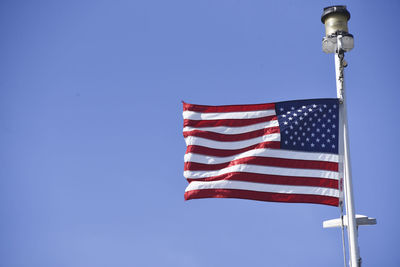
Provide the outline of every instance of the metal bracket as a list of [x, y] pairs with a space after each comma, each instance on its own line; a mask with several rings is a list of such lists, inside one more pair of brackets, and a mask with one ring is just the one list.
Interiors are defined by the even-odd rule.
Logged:
[[[356, 222], [357, 226], [364, 225], [375, 225], [378, 223], [377, 222], [376, 218], [373, 218], [363, 215], [356, 214]], [[342, 227], [342, 222], [341, 218], [336, 218], [338, 219], [334, 219], [323, 221], [323, 228], [329, 228]], [[343, 226], [346, 226], [347, 228], [347, 218], [345, 214], [343, 217]]]

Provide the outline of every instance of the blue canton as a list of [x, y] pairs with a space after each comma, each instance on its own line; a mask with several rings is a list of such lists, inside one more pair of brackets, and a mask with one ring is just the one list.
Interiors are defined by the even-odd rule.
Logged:
[[333, 153], [338, 154], [338, 141], [339, 119], [339, 103], [338, 99], [314, 99], [312, 100], [305, 100], [278, 102], [275, 107], [279, 123], [281, 135], [281, 149], [304, 151]]

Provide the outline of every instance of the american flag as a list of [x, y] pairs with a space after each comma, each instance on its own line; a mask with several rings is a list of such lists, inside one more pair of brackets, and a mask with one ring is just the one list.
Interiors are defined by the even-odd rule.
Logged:
[[185, 191], [185, 199], [210, 198], [236, 198], [280, 202], [311, 203], [339, 206], [341, 194], [339, 187], [340, 182], [338, 146], [339, 142], [339, 99], [311, 99], [263, 104], [243, 105], [209, 106], [183, 103], [183, 112], [184, 124], [183, 133], [187, 147], [184, 159], [184, 176], [189, 183]]

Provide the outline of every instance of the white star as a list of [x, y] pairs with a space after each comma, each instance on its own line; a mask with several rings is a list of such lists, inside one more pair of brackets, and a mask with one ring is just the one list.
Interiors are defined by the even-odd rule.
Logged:
[[308, 126], [307, 131], [310, 131], [310, 128]]
[[303, 132], [302, 135], [305, 136], [306, 134], [307, 133]]
[[326, 116], [326, 114], [323, 114], [324, 119]]
[[323, 111], [322, 108], [319, 108], [319, 111], [322, 112]]
[[308, 136], [306, 139], [307, 143], [309, 140]]
[[335, 148], [335, 145], [333, 143], [332, 148]]
[[292, 110], [296, 109], [292, 106], [291, 109]]
[[336, 137], [335, 134], [332, 134], [332, 138], [336, 139], [334, 138]]
[[288, 127], [291, 129], [293, 129], [293, 126], [291, 125]]
[[298, 115], [295, 113], [292, 115], [296, 117]]
[[301, 139], [301, 137], [296, 138], [300, 141]]
[[304, 143], [302, 141], [301, 146], [304, 146]]
[[321, 120], [319, 117], [317, 121], [320, 122]]
[[296, 141], [295, 142], [294, 140], [293, 145], [296, 145]]
[[288, 134], [289, 132], [290, 131], [286, 130], [285, 133]]
[[287, 119], [291, 120], [294, 118], [290, 117]]
[[321, 125], [323, 129], [324, 128], [327, 126], [324, 124]]
[[327, 131], [329, 133], [332, 131], [328, 128]]
[[333, 123], [332, 128], [336, 128], [336, 125], [334, 124]]
[[320, 135], [322, 136], [323, 139], [325, 136], [325, 134]]
[[318, 128], [315, 130], [318, 132], [320, 132], [320, 129]]
[[322, 106], [325, 108], [327, 108], [327, 105], [325, 104]]
[[314, 137], [316, 135], [313, 133], [311, 133], [311, 137]]
[[323, 144], [320, 146], [324, 148], [325, 146], [325, 144]]
[[303, 120], [303, 117], [301, 116], [298, 118], [301, 120]]
[[300, 109], [296, 110], [299, 112], [302, 112], [302, 110]]
[[316, 124], [314, 123], [312, 123], [312, 127], [315, 127]]
[[335, 103], [333, 106], [333, 108], [336, 108], [337, 107]]
[[297, 131], [296, 132], [295, 130], [294, 135], [297, 135]]
[[298, 121], [293, 122], [297, 125], [298, 125]]
[[299, 128], [299, 130], [302, 130], [303, 129], [301, 125]]
[[284, 121], [284, 125], [287, 125], [289, 123], [286, 121]]
[[287, 116], [284, 114], [280, 116], [284, 117], [282, 118], [285, 118]]
[[307, 124], [307, 122], [304, 122], [304, 126], [308, 125]]
[[327, 122], [330, 123], [331, 121], [331, 119], [328, 119]]
[[313, 108], [316, 108], [318, 106], [314, 104], [313, 103]]
[[284, 110], [281, 106], [280, 111], [282, 112]]
[[287, 110], [287, 114], [290, 114], [292, 112], [288, 111]]
[[302, 106], [303, 109], [307, 108], [305, 107], [307, 106]]
[[293, 138], [293, 136], [288, 137], [292, 140]]
[[318, 116], [316, 112], [314, 115], [314, 117], [317, 117]]
[[332, 118], [336, 118], [336, 115], [332, 115]]
[[332, 111], [332, 109], [329, 109], [328, 112], [331, 113]]
[[327, 142], [330, 143], [332, 141], [329, 139], [327, 139]]
[[307, 116], [309, 114], [306, 112], [305, 111], [304, 116]]
[[312, 118], [310, 116], [309, 121], [312, 121]]
[[312, 108], [307, 109], [310, 111], [308, 112], [312, 112]]
[[316, 142], [319, 142], [321, 140], [318, 138], [317, 137]]
[[285, 144], [288, 144], [288, 141], [286, 139]]
[[311, 147], [314, 147], [314, 143], [311, 143]]

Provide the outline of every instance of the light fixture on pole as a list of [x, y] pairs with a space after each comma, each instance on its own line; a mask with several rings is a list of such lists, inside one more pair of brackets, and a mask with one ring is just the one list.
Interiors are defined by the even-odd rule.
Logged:
[[[361, 259], [358, 244], [358, 225], [369, 225], [376, 224], [376, 219], [360, 215], [356, 215], [355, 211], [352, 182], [350, 155], [350, 150], [348, 133], [347, 112], [347, 105], [345, 97], [344, 68], [348, 65], [344, 60], [344, 54], [354, 48], [354, 42], [353, 35], [349, 34], [347, 23], [350, 18], [350, 14], [344, 5], [339, 6], [331, 6], [324, 8], [321, 20], [325, 26], [326, 34], [322, 42], [322, 50], [326, 53], [335, 53], [335, 64], [336, 78], [337, 96], [340, 102], [339, 113], [340, 114], [339, 135], [339, 154], [343, 160], [343, 165], [340, 169], [340, 173], [343, 180], [344, 197], [345, 201], [346, 215], [341, 214], [341, 218], [323, 222], [324, 227], [341, 227], [343, 229], [347, 227], [350, 267], [361, 267]], [[346, 266], [346, 253], [343, 245], [345, 261]], [[343, 206], [341, 205], [341, 211]], [[343, 239], [344, 235], [342, 231]]]
[[321, 20], [325, 25], [326, 35], [323, 39], [322, 44], [322, 48], [325, 53], [335, 53], [338, 48], [337, 38], [339, 35], [342, 36], [342, 45], [341, 49], [345, 52], [352, 50], [354, 46], [354, 42], [353, 35], [348, 32], [348, 28], [347, 23], [350, 18], [350, 14], [346, 7], [347, 6], [331, 6], [324, 8], [323, 14]]

